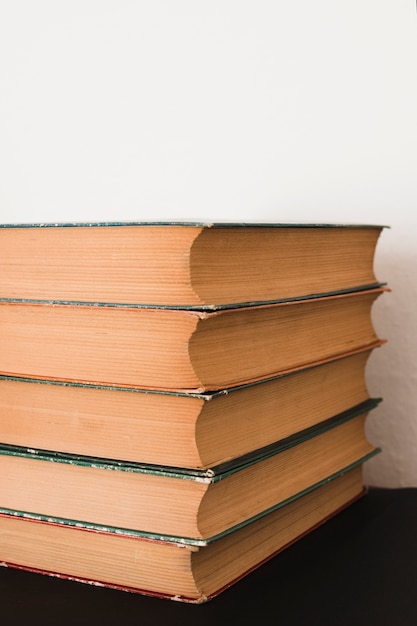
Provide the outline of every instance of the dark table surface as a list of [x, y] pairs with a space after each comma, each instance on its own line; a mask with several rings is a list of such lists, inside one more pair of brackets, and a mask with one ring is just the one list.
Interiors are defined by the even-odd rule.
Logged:
[[389, 489], [371, 488], [365, 497], [289, 548], [216, 598], [202, 605], [191, 605], [127, 593], [0, 567], [0, 607], [1, 625], [40, 624], [44, 626], [74, 624], [104, 625], [177, 626], [224, 626], [275, 624], [282, 626], [417, 626], [417, 488]]

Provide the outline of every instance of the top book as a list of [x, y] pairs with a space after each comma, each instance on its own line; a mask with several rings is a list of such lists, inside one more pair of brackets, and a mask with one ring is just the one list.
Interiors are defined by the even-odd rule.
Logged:
[[126, 222], [120, 223], [0, 224], [0, 300], [15, 300], [99, 303], [177, 308], [215, 309], [308, 298], [372, 288], [378, 284], [374, 272], [374, 256], [378, 239], [384, 226], [351, 224], [241, 224], [145, 223]]

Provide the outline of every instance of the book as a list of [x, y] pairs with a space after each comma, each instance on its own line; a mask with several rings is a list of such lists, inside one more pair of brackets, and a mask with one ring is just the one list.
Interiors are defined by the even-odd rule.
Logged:
[[203, 546], [183, 542], [162, 540], [157, 537], [149, 538], [130, 530], [116, 533], [109, 529], [79, 524], [74, 526], [66, 522], [56, 523], [45, 517], [27, 515], [17, 511], [0, 510], [0, 565], [23, 569], [86, 583], [193, 603], [202, 603], [221, 593], [268, 560], [357, 500], [365, 493], [360, 464], [309, 491], [298, 495], [267, 515], [239, 529]]
[[58, 381], [0, 376], [0, 441], [4, 444], [134, 462], [192, 468], [206, 468], [226, 462], [296, 434], [368, 400], [369, 396], [366, 383], [366, 368], [372, 350], [365, 349], [356, 353], [260, 382], [203, 394], [193, 393], [160, 392], [129, 387], [100, 386], [91, 384], [66, 383]]
[[233, 462], [203, 470], [193, 470], [127, 463], [0, 445], [0, 480], [1, 506], [6, 509], [45, 515], [56, 522], [64, 519], [122, 529], [131, 529], [166, 537], [185, 538], [204, 541], [210, 540], [265, 514], [283, 501], [360, 462], [374, 454], [377, 449], [367, 440], [364, 427], [366, 416], [378, 403], [380, 399], [372, 399], [315, 427]]
[[373, 326], [371, 312], [374, 301], [387, 288], [377, 288], [318, 298], [208, 312], [172, 309], [159, 309], [17, 302], [0, 301], [0, 374], [24, 377], [170, 390], [204, 391], [221, 389], [252, 382], [304, 367], [315, 362], [330, 360], [343, 354], [379, 345], [380, 341]]
[[75, 224], [0, 224], [0, 298], [7, 299], [116, 303], [163, 306], [209, 308], [308, 297], [377, 286], [373, 263], [377, 243], [384, 225], [316, 224], [266, 224], [118, 223], [79, 223]]

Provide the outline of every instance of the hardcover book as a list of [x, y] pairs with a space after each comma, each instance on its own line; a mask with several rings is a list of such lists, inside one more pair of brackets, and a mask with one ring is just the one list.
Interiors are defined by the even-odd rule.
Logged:
[[32, 224], [0, 225], [0, 298], [55, 301], [98, 302], [181, 307], [212, 308], [306, 297], [373, 287], [377, 284], [373, 264], [376, 246], [383, 227], [379, 225], [315, 224], [248, 224], [132, 223], [83, 223], [77, 224]]
[[232, 460], [312, 427], [369, 399], [365, 376], [367, 363], [373, 350], [367, 349], [352, 354], [265, 381], [204, 394], [159, 392], [129, 387], [102, 386], [0, 376], [0, 442], [11, 445], [142, 463], [193, 468], [207, 468]]
[[331, 360], [341, 355], [377, 346], [380, 342], [372, 323], [371, 313], [372, 305], [385, 289], [381, 287], [339, 295], [274, 304], [207, 312], [186, 310], [54, 304], [0, 301], [0, 373], [6, 375], [118, 386], [130, 386], [166, 390], [192, 390], [201, 392], [245, 384], [302, 368], [315, 362]]

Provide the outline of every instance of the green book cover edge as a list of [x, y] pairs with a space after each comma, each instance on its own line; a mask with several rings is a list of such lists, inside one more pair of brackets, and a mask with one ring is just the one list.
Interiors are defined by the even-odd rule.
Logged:
[[310, 301], [325, 298], [358, 293], [371, 290], [381, 289], [387, 286], [387, 282], [377, 282], [348, 288], [286, 298], [269, 300], [247, 301], [230, 304], [184, 305], [168, 305], [148, 303], [125, 303], [93, 301], [52, 300], [32, 299], [0, 297], [0, 303], [9, 304], [20, 304], [54, 306], [89, 307], [98, 308], [129, 309], [153, 309], [183, 311], [193, 313], [215, 313], [221, 311], [225, 311], [264, 306], [278, 306], [284, 304]]
[[88, 221], [86, 222], [57, 222], [21, 223], [4, 223], [0, 224], [0, 228], [55, 228], [90, 227], [145, 227], [149, 226], [154, 227], [188, 227], [211, 228], [369, 228], [374, 229], [391, 228], [387, 225], [377, 224], [345, 223], [315, 222], [310, 223], [306, 222], [230, 222], [186, 221], [115, 221], [93, 222]]

